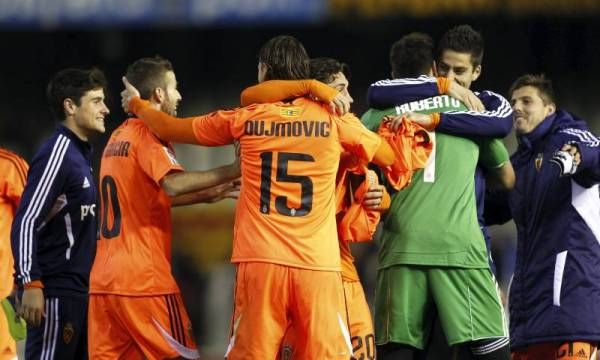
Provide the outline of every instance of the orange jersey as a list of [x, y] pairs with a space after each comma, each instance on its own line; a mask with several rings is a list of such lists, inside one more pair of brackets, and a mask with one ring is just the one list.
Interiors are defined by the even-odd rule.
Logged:
[[28, 165], [21, 157], [9, 151], [0, 148], [0, 299], [7, 297], [13, 289], [13, 281], [14, 265], [10, 242], [10, 234], [12, 221], [16, 210], [19, 204], [26, 180]]
[[349, 282], [360, 281], [358, 273], [354, 263], [354, 259], [350, 247], [350, 242], [341, 240], [339, 242], [341, 265], [341, 271], [342, 279]]
[[[254, 103], [263, 103], [279, 101], [283, 99], [294, 98], [311, 94], [325, 102], [330, 102], [338, 92], [333, 88], [328, 85], [319, 82], [315, 80], [270, 80], [245, 89], [241, 95], [241, 104], [244, 106]], [[352, 168], [366, 170], [366, 163], [362, 163], [352, 154], [344, 153], [341, 158], [336, 189], [337, 204], [336, 207], [338, 212], [345, 212], [350, 207], [351, 199], [347, 199], [346, 193], [349, 189], [346, 185], [347, 173], [347, 169]], [[351, 253], [349, 243], [340, 236], [339, 241], [341, 260], [342, 276], [345, 281], [359, 281], [358, 274], [354, 265], [354, 259]], [[372, 223], [375, 227], [379, 220], [379, 213], [375, 211], [363, 210], [361, 214], [374, 215]], [[342, 233], [348, 226], [345, 227], [338, 224], [338, 232]], [[337, 217], [338, 223], [345, 217], [343, 213]], [[365, 230], [367, 233], [369, 229], [368, 225]], [[365, 233], [370, 240], [370, 235]], [[359, 171], [359, 173], [364, 173], [364, 171]]]
[[433, 143], [428, 133], [418, 124], [413, 123], [404, 117], [402, 119], [402, 125], [396, 133], [390, 130], [387, 123], [383, 123], [377, 132], [390, 144], [395, 154], [395, 159], [394, 164], [383, 169], [385, 175], [390, 185], [397, 190], [401, 190], [410, 184], [412, 180], [412, 176], [414, 172], [425, 167], [433, 148]]
[[[232, 262], [267, 262], [310, 269], [340, 271], [340, 264], [335, 217], [335, 180], [341, 152], [347, 150], [369, 162], [382, 142], [377, 135], [368, 131], [353, 115], [338, 117], [331, 114], [324, 105], [303, 98], [299, 98], [290, 103], [259, 104], [231, 111], [219, 111], [193, 119], [193, 130], [198, 144], [213, 146], [228, 144], [238, 139], [241, 145], [242, 186], [239, 202], [236, 208]], [[147, 111], [146, 118], [160, 113]]]
[[90, 277], [90, 293], [108, 293], [124, 295], [156, 295], [180, 292], [171, 273], [171, 204], [170, 199], [160, 186], [160, 180], [170, 172], [183, 170], [176, 160], [170, 144], [161, 142], [139, 119], [129, 119], [113, 132], [103, 152], [100, 173], [101, 214], [100, 239], [97, 246], [97, 251]]

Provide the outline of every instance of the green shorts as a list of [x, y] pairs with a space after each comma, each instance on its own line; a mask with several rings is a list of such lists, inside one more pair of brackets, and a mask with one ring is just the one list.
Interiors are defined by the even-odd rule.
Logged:
[[449, 345], [489, 338], [504, 337], [508, 336], [504, 313], [496, 281], [489, 269], [473, 269], [412, 265], [397, 265], [378, 271], [375, 305], [375, 324], [376, 344], [381, 345], [390, 342], [404, 344], [423, 350], [427, 343], [433, 321], [437, 315]]

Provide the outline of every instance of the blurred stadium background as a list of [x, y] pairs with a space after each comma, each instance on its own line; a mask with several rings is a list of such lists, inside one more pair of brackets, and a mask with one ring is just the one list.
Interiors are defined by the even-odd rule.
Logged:
[[[351, 93], [355, 100], [353, 111], [360, 115], [366, 110], [366, 90], [369, 84], [389, 76], [388, 53], [390, 45], [404, 34], [414, 31], [427, 32], [436, 39], [451, 26], [467, 22], [483, 33], [486, 43], [482, 77], [474, 85], [475, 90], [491, 89], [504, 95], [513, 80], [527, 72], [544, 73], [553, 79], [560, 106], [587, 119], [595, 133], [600, 133], [599, 75], [600, 53], [600, 0], [188, 0], [0, 0], [0, 40], [2, 48], [0, 65], [0, 144], [31, 159], [36, 148], [55, 126], [45, 101], [45, 87], [51, 75], [62, 68], [97, 66], [105, 71], [110, 81], [109, 115], [106, 134], [94, 141], [97, 171], [99, 155], [110, 133], [125, 117], [119, 104], [120, 78], [128, 64], [140, 57], [158, 54], [173, 61], [183, 97], [178, 114], [185, 116], [237, 106], [241, 89], [256, 82], [257, 51], [266, 40], [277, 34], [289, 34], [301, 39], [311, 56], [329, 56], [347, 62], [352, 68]], [[229, 264], [234, 202], [229, 200], [213, 205], [178, 208], [174, 212], [173, 264], [203, 353], [219, 358], [226, 350], [232, 295], [233, 267]], [[207, 169], [233, 161], [233, 149], [229, 147], [211, 149], [177, 145], [178, 158], [189, 169]], [[501, 284], [505, 289], [511, 275], [515, 240], [514, 225], [493, 229], [495, 254]], [[376, 265], [375, 244], [357, 246], [355, 252], [368, 296], [372, 297]], [[505, 139], [511, 151], [516, 147], [513, 135]]]

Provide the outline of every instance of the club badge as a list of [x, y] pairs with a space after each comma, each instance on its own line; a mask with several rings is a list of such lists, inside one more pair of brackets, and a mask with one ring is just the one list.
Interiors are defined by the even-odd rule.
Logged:
[[74, 336], [74, 328], [72, 323], [68, 322], [69, 323], [66, 323], [63, 329], [63, 339], [65, 343], [65, 344], [69, 344], [72, 340]]
[[535, 167], [538, 172], [540, 171], [542, 165], [543, 157], [543, 153], [538, 153], [535, 160]]

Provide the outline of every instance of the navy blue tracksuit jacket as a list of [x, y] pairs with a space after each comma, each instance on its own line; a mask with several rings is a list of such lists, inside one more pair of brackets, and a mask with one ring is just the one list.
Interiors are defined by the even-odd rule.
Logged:
[[[559, 111], [547, 118], [530, 133], [520, 137], [518, 150], [510, 157], [516, 173], [516, 185], [512, 191], [486, 197], [486, 219], [490, 224], [506, 222], [512, 215], [516, 223], [518, 236], [516, 267], [509, 294], [511, 347], [516, 348], [543, 342], [583, 340], [600, 341], [600, 201], [597, 184], [600, 180], [600, 140], [590, 133], [585, 122], [564, 111]], [[559, 166], [550, 161], [554, 152], [568, 142], [576, 142], [582, 155], [582, 163], [574, 176], [560, 176]]]
[[66, 127], [59, 125], [55, 132], [40, 148], [32, 160], [25, 189], [11, 229], [11, 238], [13, 254], [15, 262], [15, 278], [19, 285], [36, 280], [42, 280], [46, 296], [76, 293], [88, 294], [89, 275], [95, 251], [97, 230], [97, 189], [91, 170], [91, 148], [89, 144], [81, 140]]

